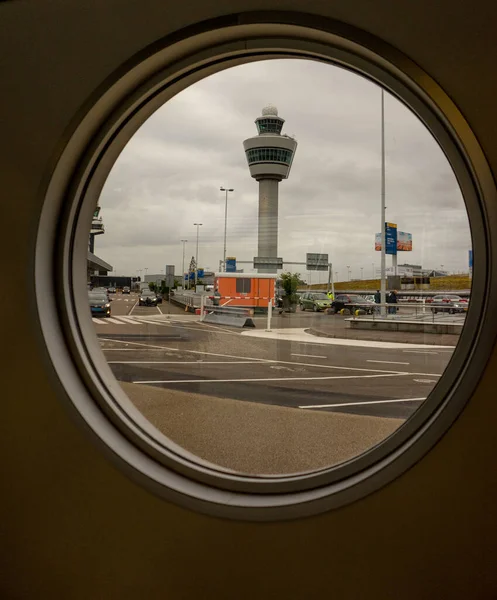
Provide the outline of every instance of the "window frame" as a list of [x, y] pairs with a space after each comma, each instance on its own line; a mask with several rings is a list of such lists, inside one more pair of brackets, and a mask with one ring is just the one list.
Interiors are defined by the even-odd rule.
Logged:
[[[270, 520], [302, 517], [342, 506], [368, 495], [403, 474], [438, 442], [464, 408], [480, 378], [496, 341], [497, 319], [491, 307], [497, 302], [497, 277], [489, 267], [491, 251], [490, 225], [497, 229], [497, 205], [494, 181], [479, 142], [455, 105], [432, 79], [404, 56], [368, 34], [344, 24], [310, 15], [278, 12], [265, 15], [263, 35], [260, 29], [260, 13], [209, 21], [184, 32], [187, 50], [175, 34], [129, 60], [124, 68], [113, 74], [88, 102], [75, 121], [47, 185], [36, 243], [35, 270], [35, 296], [42, 342], [58, 386], [61, 399], [101, 451], [130, 477], [160, 496], [201, 512], [237, 519]], [[174, 95], [203, 76], [255, 58], [305, 57], [343, 66], [385, 86], [417, 114], [439, 142], [458, 177], [470, 219], [474, 257], [472, 300], [458, 346], [440, 381], [417, 413], [380, 445], [346, 463], [316, 472], [288, 476], [251, 478], [225, 472], [156, 437], [147, 421], [136, 414], [102, 359], [84, 301], [77, 295], [87, 285], [82, 273], [87, 251], [87, 238], [96, 199], [110, 169], [125, 143], [153, 111]], [[223, 41], [211, 35], [213, 31], [223, 32]]]

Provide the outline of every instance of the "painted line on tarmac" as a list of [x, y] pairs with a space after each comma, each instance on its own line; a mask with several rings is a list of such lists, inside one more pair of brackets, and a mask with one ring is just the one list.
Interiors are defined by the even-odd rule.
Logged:
[[160, 346], [148, 344], [141, 342], [136, 342], [99, 337], [101, 341], [106, 341], [116, 343], [131, 344], [150, 348], [154, 348], [179, 352], [205, 355], [210, 356], [216, 356], [225, 358], [244, 359], [252, 360], [260, 363], [273, 364], [285, 364], [298, 366], [317, 367], [324, 369], [330, 369], [348, 371], [353, 371], [379, 373], [402, 375], [431, 376], [440, 377], [440, 374], [424, 373], [413, 373], [390, 370], [383, 370], [379, 369], [341, 366], [327, 365], [310, 363], [293, 361], [288, 361], [260, 358], [249, 356], [248, 357], [218, 353], [186, 349], [175, 348], [167, 346]]
[[103, 321], [102, 318], [98, 319], [99, 318], [93, 318], [92, 316], [92, 321], [96, 323], [97, 324], [106, 324], [106, 321]]
[[123, 322], [135, 325], [139, 325], [139, 321], [138, 321], [133, 318], [131, 318], [124, 316], [119, 315], [117, 318], [121, 321], [123, 321]]
[[114, 361], [110, 360], [107, 364], [165, 364], [188, 365], [193, 365], [198, 366], [214, 364], [222, 365], [229, 364], [261, 364], [256, 361], [246, 360], [248, 361], [205, 361], [201, 360], [181, 361]]
[[128, 351], [133, 352], [137, 352], [141, 351], [144, 352], [161, 351], [165, 351], [163, 350], [170, 351], [166, 349], [161, 347], [162, 348], [105, 348], [101, 347], [101, 350], [106, 352], [111, 351], [124, 352]]
[[376, 363], [389, 364], [404, 365], [408, 365], [411, 363], [407, 362], [399, 362], [391, 361], [373, 360], [368, 360], [365, 362]]
[[154, 384], [165, 383], [169, 384], [190, 383], [221, 383], [244, 382], [260, 382], [283, 381], [289, 382], [294, 381], [332, 380], [337, 379], [360, 379], [369, 378], [392, 377], [397, 377], [406, 374], [404, 373], [390, 373], [388, 374], [362, 375], [326, 376], [316, 377], [297, 377], [275, 378], [253, 378], [231, 379], [207, 379], [201, 380], [197, 379], [185, 380], [154, 380], [132, 381], [135, 384]]
[[324, 359], [328, 358], [327, 356], [317, 355], [300, 354], [296, 353], [292, 353], [291, 356], [296, 356], [312, 358], [317, 358]]
[[426, 400], [426, 396], [421, 398], [409, 398], [405, 399], [383, 400], [375, 400], [362, 402], [342, 403], [333, 404], [313, 405], [304, 405], [298, 407], [304, 409], [329, 408], [342, 407], [357, 406], [375, 404], [381, 404], [403, 402], [411, 402], [422, 401]]
[[137, 299], [134, 304], [130, 310], [127, 314], [128, 316], [132, 316], [131, 315], [134, 309], [138, 303], [138, 299]]
[[161, 315], [163, 314], [158, 305], [156, 305], [156, 307]]

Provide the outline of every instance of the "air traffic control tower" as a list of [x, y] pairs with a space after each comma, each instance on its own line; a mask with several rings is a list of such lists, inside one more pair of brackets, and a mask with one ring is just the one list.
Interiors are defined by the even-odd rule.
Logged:
[[[278, 116], [277, 108], [271, 104], [262, 109], [262, 115], [255, 120], [258, 132], [257, 136], [245, 140], [243, 144], [251, 176], [259, 182], [258, 240], [258, 258], [271, 259], [276, 259], [278, 255], [278, 185], [281, 180], [288, 178], [298, 141], [288, 135], [280, 134], [285, 120]], [[276, 267], [258, 268], [258, 272], [275, 273]]]

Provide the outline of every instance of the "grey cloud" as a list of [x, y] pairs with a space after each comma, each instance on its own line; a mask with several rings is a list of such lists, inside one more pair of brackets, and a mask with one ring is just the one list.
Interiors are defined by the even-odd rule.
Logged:
[[[188, 239], [187, 254], [194, 253], [196, 230], [192, 223], [202, 221], [199, 246], [203, 264], [215, 269], [222, 254], [224, 226], [224, 196], [218, 187], [226, 185], [236, 188], [228, 203], [228, 252], [242, 259], [252, 258], [257, 252], [257, 183], [250, 178], [242, 146], [243, 139], [256, 135], [254, 120], [267, 102], [275, 103], [286, 122], [284, 132], [297, 135], [298, 147], [290, 178], [280, 184], [279, 255], [292, 260], [304, 260], [307, 251], [326, 251], [332, 256], [336, 269], [345, 277], [345, 264], [350, 264], [353, 271], [371, 271], [373, 262], [379, 263], [379, 253], [374, 252], [374, 234], [380, 228], [380, 92], [377, 86], [347, 71], [316, 62], [279, 60], [254, 63], [221, 72], [180, 93], [150, 118], [121, 153], [100, 197], [107, 234], [97, 238], [97, 249], [105, 260], [116, 264], [120, 273], [146, 267], [155, 272], [168, 263], [181, 267], [182, 249], [179, 239]], [[386, 94], [387, 219], [398, 223], [399, 229], [413, 233], [415, 251], [401, 255], [398, 262], [422, 262], [427, 266], [443, 265], [458, 271], [466, 267], [469, 231], [462, 198], [454, 176], [440, 148], [417, 118], [395, 99]]]

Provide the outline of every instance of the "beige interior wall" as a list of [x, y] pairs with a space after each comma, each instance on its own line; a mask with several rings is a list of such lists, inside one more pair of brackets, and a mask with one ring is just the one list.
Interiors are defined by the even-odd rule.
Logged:
[[[34, 240], [44, 187], [69, 126], [84, 101], [129, 56], [169, 32], [205, 18], [250, 9], [304, 9], [298, 0], [232, 0], [173, 2], [154, 0], [49, 1], [0, 3], [1, 134], [0, 139], [0, 187], [2, 199], [4, 285], [0, 294], [1, 336], [3, 344], [0, 454], [2, 458], [0, 596], [7, 598], [443, 598], [489, 598], [497, 596], [496, 560], [497, 448], [495, 443], [497, 364], [495, 352], [476, 394], [449, 433], [421, 462], [389, 486], [359, 502], [321, 516], [299, 521], [260, 524], [226, 521], [189, 512], [151, 495], [128, 479], [107, 460], [69, 416], [56, 393], [42, 356], [34, 311], [32, 269]], [[369, 0], [344, 3], [309, 0], [305, 5], [307, 12], [322, 12], [358, 26], [392, 43], [426, 69], [454, 100], [476, 132], [495, 173], [497, 169], [495, 53], [495, 7], [480, 0], [471, 3]], [[29, 302], [12, 302], [11, 289]]]

